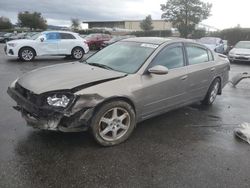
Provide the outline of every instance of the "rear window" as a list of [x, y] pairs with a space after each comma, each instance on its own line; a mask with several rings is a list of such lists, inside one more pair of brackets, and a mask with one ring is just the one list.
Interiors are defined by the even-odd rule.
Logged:
[[66, 33], [60, 33], [61, 39], [75, 39], [75, 38], [72, 34]]
[[189, 65], [199, 64], [201, 63], [208, 62], [209, 60], [208, 54], [207, 50], [200, 47], [194, 46], [188, 46], [186, 47], [188, 59]]

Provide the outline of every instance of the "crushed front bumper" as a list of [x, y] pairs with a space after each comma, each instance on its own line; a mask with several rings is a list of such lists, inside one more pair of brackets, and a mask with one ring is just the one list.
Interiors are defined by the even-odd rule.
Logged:
[[83, 131], [87, 129], [94, 110], [93, 108], [84, 108], [80, 111], [76, 112], [73, 114], [65, 110], [66, 111], [57, 111], [52, 108], [53, 107], [49, 108], [40, 107], [33, 103], [28, 100], [14, 89], [15, 88], [9, 87], [7, 91], [7, 92], [10, 96], [12, 98], [17, 102], [17, 106], [13, 108], [21, 112], [22, 116], [26, 121], [28, 125], [39, 129], [59, 131], [68, 132], [76, 132]]

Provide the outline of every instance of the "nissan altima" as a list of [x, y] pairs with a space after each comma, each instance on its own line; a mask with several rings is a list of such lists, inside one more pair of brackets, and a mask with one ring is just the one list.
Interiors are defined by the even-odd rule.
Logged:
[[15, 100], [17, 104], [14, 108], [21, 112], [22, 116], [26, 121], [29, 126], [40, 129], [68, 132], [75, 132], [90, 129], [96, 141], [103, 146], [110, 146], [118, 144], [124, 141], [130, 136], [137, 124], [139, 122], [177, 108], [197, 102], [201, 102], [206, 105], [211, 105], [214, 101], [217, 95], [222, 93], [222, 90], [228, 81], [228, 77], [230, 68], [229, 60], [224, 56], [215, 53], [205, 46], [185, 39], [173, 39], [153, 38], [135, 38], [125, 39], [109, 46], [100, 51], [83, 61], [62, 64], [43, 68], [32, 71], [24, 75], [12, 83], [8, 90], [8, 94]]

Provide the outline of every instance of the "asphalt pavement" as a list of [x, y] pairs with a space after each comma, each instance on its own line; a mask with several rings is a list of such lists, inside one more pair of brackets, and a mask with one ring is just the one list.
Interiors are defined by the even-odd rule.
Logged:
[[[78, 133], [63, 133], [35, 130], [27, 126], [19, 113], [12, 109], [14, 102], [6, 93], [7, 87], [18, 77], [25, 73], [34, 69], [50, 65], [73, 61], [62, 57], [45, 57], [39, 58], [29, 63], [23, 63], [14, 58], [6, 57], [3, 51], [3, 44], [0, 44], [0, 167], [0, 188], [11, 187], [35, 188], [54, 187], [112, 187], [116, 188], [123, 187], [198, 187], [216, 187], [220, 188], [237, 187], [250, 187], [250, 145], [234, 137], [233, 129], [243, 122], [250, 122], [250, 79], [242, 81], [235, 89], [228, 84], [224, 90], [222, 96], [218, 96], [214, 104], [210, 107], [206, 107], [196, 104], [176, 110], [140, 123], [128, 141], [118, 146], [106, 148], [99, 146], [88, 132]], [[250, 63], [236, 63], [231, 66], [231, 76], [241, 72], [250, 72]]]

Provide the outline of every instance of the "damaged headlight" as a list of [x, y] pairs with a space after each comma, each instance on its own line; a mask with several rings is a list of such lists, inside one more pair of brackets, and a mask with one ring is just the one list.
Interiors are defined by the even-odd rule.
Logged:
[[50, 106], [59, 107], [65, 107], [63, 108], [67, 107], [70, 102], [72, 98], [72, 96], [69, 96], [65, 94], [54, 94], [51, 96], [47, 97], [47, 102]]

